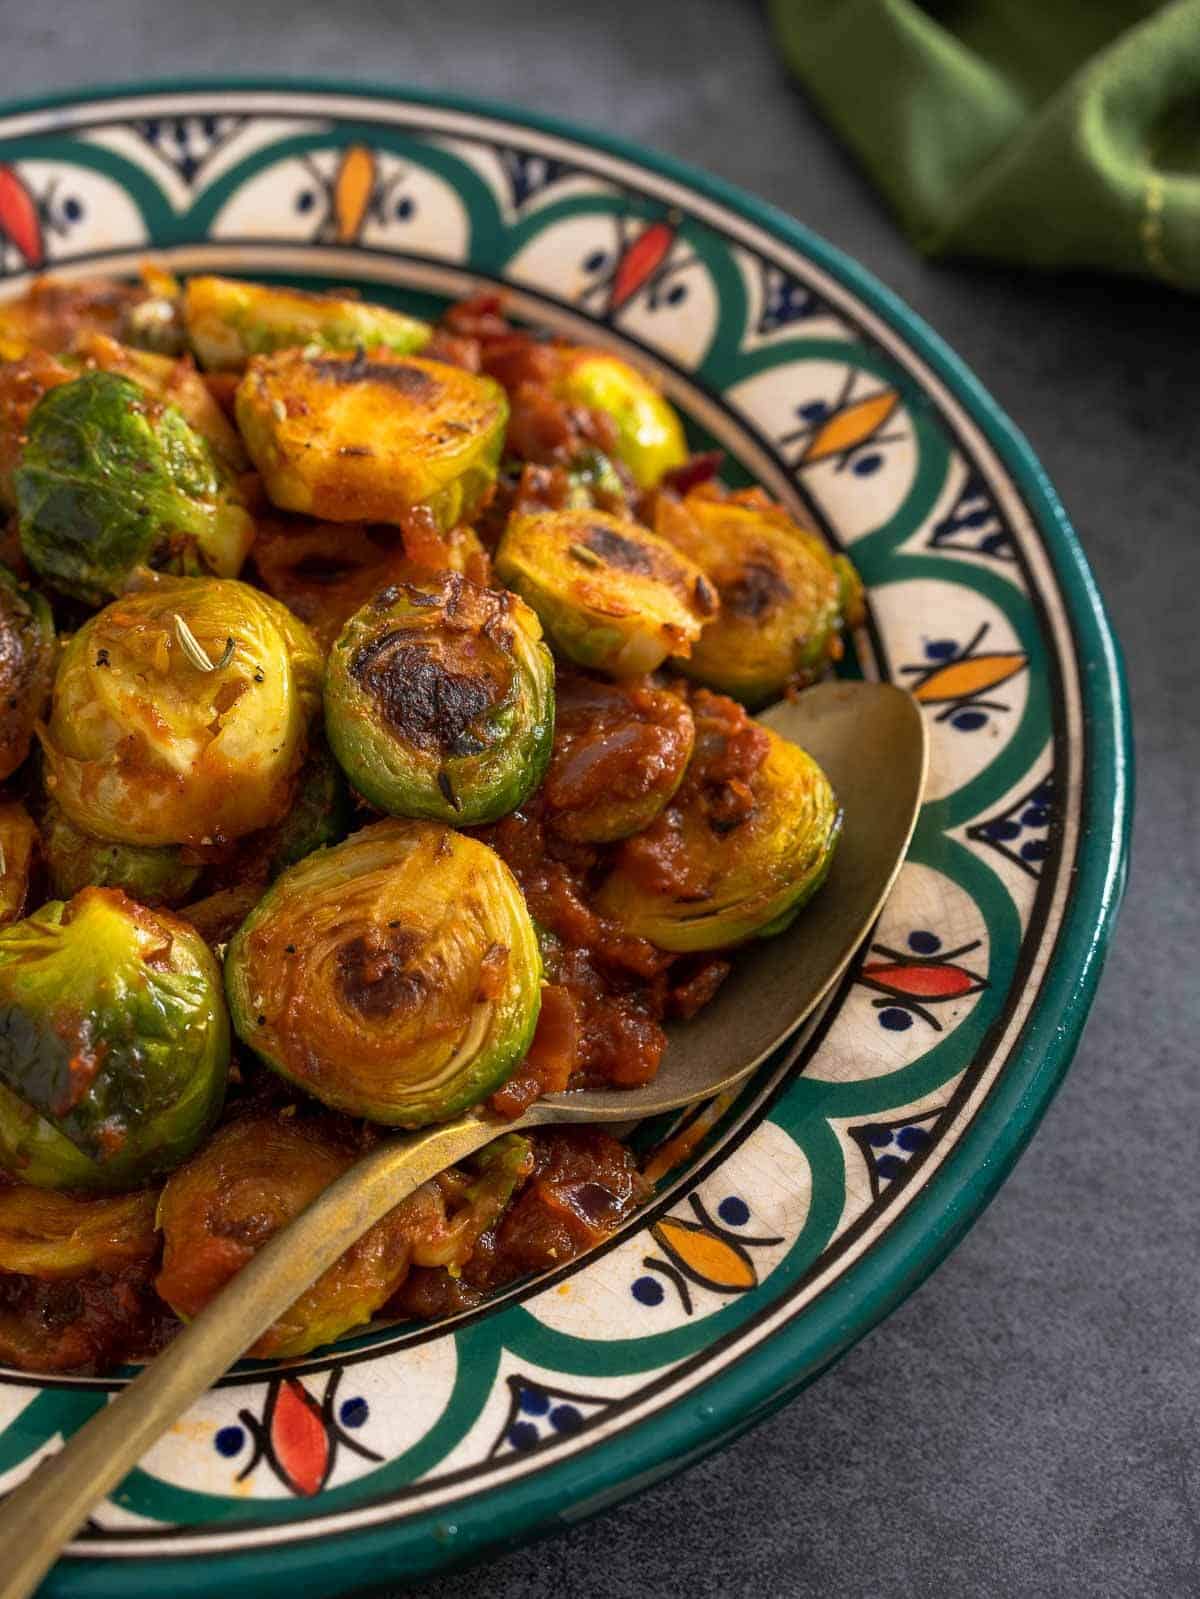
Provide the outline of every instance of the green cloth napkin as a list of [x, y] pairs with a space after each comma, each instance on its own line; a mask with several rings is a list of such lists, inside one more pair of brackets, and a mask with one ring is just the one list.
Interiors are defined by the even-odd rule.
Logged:
[[1129, 0], [823, 0], [771, 0], [772, 21], [785, 58], [835, 129], [856, 152], [918, 247], [932, 255], [972, 255], [1045, 267], [1089, 266], [1151, 276], [1188, 289], [1200, 290], [1200, 0], [1155, 5]]

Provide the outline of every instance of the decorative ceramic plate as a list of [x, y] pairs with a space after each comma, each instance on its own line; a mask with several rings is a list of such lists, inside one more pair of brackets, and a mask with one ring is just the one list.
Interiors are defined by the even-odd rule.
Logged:
[[[922, 323], [859, 267], [764, 203], [617, 140], [446, 97], [332, 88], [212, 84], [84, 93], [0, 115], [0, 280], [14, 293], [38, 270], [129, 272], [151, 251], [176, 267], [343, 282], [417, 310], [486, 285], [503, 285], [516, 313], [573, 336], [609, 344], [656, 369], [695, 431], [852, 554], [869, 588], [870, 619], [857, 641], [857, 668], [907, 686], [927, 713], [934, 744], [930, 785], [909, 860], [873, 937], [822, 1020], [762, 1069], [739, 1097], [639, 1133], [660, 1190], [651, 1206], [605, 1247], [468, 1315], [435, 1327], [390, 1327], [289, 1365], [246, 1364], [194, 1407], [101, 1508], [49, 1584], [53, 1595], [324, 1594], [419, 1573], [593, 1512], [702, 1453], [811, 1380], [933, 1268], [995, 1191], [1065, 1071], [1093, 992], [1121, 887], [1129, 814], [1129, 729], [1117, 649], [1077, 541], [1032, 452], [968, 372]], [[121, 1379], [40, 1379], [0, 1374], [0, 1486], [12, 1485], [105, 1401]]]

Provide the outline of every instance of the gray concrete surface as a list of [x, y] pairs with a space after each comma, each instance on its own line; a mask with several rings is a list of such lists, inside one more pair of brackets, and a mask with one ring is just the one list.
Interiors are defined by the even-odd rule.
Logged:
[[1197, 838], [1200, 539], [1197, 528], [1200, 305], [1155, 285], [925, 264], [916, 258], [771, 55], [758, 5], [720, 0], [592, 6], [544, 0], [429, 5], [283, 0], [109, 0], [101, 4], [0, 0], [0, 95], [25, 97], [49, 88], [150, 75], [231, 71], [355, 75], [497, 95], [600, 125], [700, 164], [771, 199], [868, 264], [958, 348], [1035, 444], [1084, 540], [1127, 654], [1139, 746], [1139, 813], [1132, 884], [1098, 1001], [1071, 1076], [1010, 1182], [962, 1246], [912, 1299], [806, 1394], [704, 1465], [553, 1541], [426, 1587], [430, 1599], [753, 1594], [759, 1599], [905, 1599], [909, 1596], [1177, 1596], [1200, 1590], [1197, 1259], [1200, 1240], [1200, 1075], [1197, 1070], [1200, 849]]

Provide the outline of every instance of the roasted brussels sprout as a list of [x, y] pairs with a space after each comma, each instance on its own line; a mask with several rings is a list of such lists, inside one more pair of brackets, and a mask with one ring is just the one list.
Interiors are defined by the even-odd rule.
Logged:
[[14, 476], [22, 547], [32, 567], [56, 587], [91, 605], [123, 592], [138, 567], [234, 576], [253, 539], [253, 525], [234, 483], [209, 446], [174, 405], [155, 402], [126, 377], [96, 369], [45, 394], [29, 418], [27, 440]]
[[540, 1002], [541, 963], [535, 933], [517, 882], [497, 855], [480, 842], [437, 824], [388, 820], [367, 827], [332, 849], [315, 852], [280, 877], [233, 938], [226, 955], [226, 984], [236, 1031], [269, 1065], [326, 1104], [377, 1121], [413, 1127], [445, 1119], [481, 1101], [513, 1071], [531, 1040]]
[[415, 353], [429, 340], [432, 330], [428, 324], [390, 309], [332, 293], [318, 294], [276, 286], [267, 286], [212, 276], [190, 278], [184, 293], [183, 312], [188, 339], [200, 362], [208, 370], [241, 371], [249, 357], [302, 346], [307, 350], [353, 351], [382, 349], [401, 355]]
[[35, 915], [0, 931], [0, 1164], [21, 1180], [39, 1187], [113, 1190], [134, 1187], [178, 1165], [211, 1129], [221, 1109], [229, 1057], [229, 1028], [217, 969], [207, 947], [193, 929], [166, 913], [141, 907], [118, 890], [88, 888], [66, 903], [52, 900]]
[[[668, 951], [687, 953], [728, 947], [782, 931], [822, 883], [830, 865], [842, 822], [837, 800], [821, 769], [802, 749], [765, 729], [756, 730], [766, 741], [763, 757], [754, 771], [729, 787], [704, 781], [696, 757], [677, 798], [648, 830], [622, 844], [614, 868], [597, 894], [596, 907], [630, 932]], [[698, 751], [706, 735], [703, 718], [698, 716]]]
[[365, 520], [402, 524], [415, 510], [424, 509], [442, 530], [470, 520], [494, 485], [509, 409], [503, 389], [492, 380], [440, 362], [389, 355], [310, 355], [296, 349], [251, 360], [237, 393], [237, 415], [243, 438], [274, 504], [338, 522]]
[[564, 349], [558, 392], [568, 401], [607, 413], [615, 425], [618, 437], [617, 454], [641, 489], [653, 487], [664, 473], [686, 462], [688, 449], [681, 422], [671, 406], [647, 376], [609, 352], [585, 348]]
[[24, 585], [5, 567], [0, 565], [0, 781], [7, 779], [26, 759], [36, 724], [43, 712], [54, 672], [55, 632], [50, 609], [44, 597], [28, 585]]
[[698, 566], [675, 550], [668, 542], [631, 521], [596, 511], [577, 510], [513, 516], [495, 555], [497, 576], [533, 607], [555, 646], [576, 663], [622, 677], [654, 671], [668, 654], [687, 656], [717, 606], [716, 594]]
[[48, 803], [41, 816], [41, 844], [51, 895], [57, 899], [68, 899], [87, 886], [120, 888], [144, 906], [177, 906], [186, 902], [200, 876], [201, 866], [187, 862], [179, 846], [141, 847], [98, 839], [78, 829], [55, 802]]
[[542, 791], [549, 826], [559, 836], [573, 841], [604, 843], [624, 838], [647, 827], [668, 803], [680, 785], [694, 745], [694, 724], [686, 699], [644, 677], [615, 683], [573, 672], [560, 673], [556, 685], [556, 724], [552, 758]]
[[176, 406], [193, 429], [208, 441], [224, 466], [236, 473], [246, 471], [249, 461], [237, 431], [190, 359], [176, 359], [156, 352], [126, 346], [102, 334], [87, 334], [78, 339], [65, 359], [127, 378], [155, 400]]
[[681, 666], [690, 675], [754, 708], [780, 696], [789, 685], [803, 686], [816, 680], [843, 652], [841, 635], [844, 620], [852, 625], [860, 619], [860, 589], [849, 561], [833, 557], [817, 535], [797, 525], [782, 509], [759, 496], [728, 497], [706, 485], [679, 501], [659, 495], [655, 513], [655, 529], [703, 569], [720, 596], [720, 611]]
[[139, 846], [219, 844], [277, 822], [288, 809], [294, 777], [303, 759], [308, 724], [319, 702], [322, 663], [314, 641], [297, 618], [271, 597], [235, 580], [166, 579], [112, 604], [85, 623], [66, 648], [56, 677], [50, 722], [42, 738], [47, 790], [76, 827], [98, 838]]
[[516, 808], [540, 782], [549, 759], [554, 723], [554, 665], [536, 616], [516, 595], [480, 587], [458, 573], [446, 572], [423, 581], [391, 585], [353, 615], [330, 654], [325, 685], [326, 729], [334, 753], [353, 784], [372, 804], [391, 814], [469, 825], [491, 821]]
[[157, 1192], [143, 1189], [129, 1194], [78, 1196], [21, 1184], [0, 1188], [0, 1272], [20, 1273], [44, 1280], [71, 1279], [92, 1271], [116, 1272], [136, 1262], [149, 1261], [157, 1252], [159, 1242], [155, 1222]]
[[29, 892], [30, 879], [38, 844], [38, 831], [25, 807], [17, 801], [0, 802], [0, 927], [16, 920], [24, 913]]
[[[234, 1120], [168, 1182], [159, 1205], [159, 1222], [164, 1234], [164, 1264], [156, 1284], [159, 1294], [183, 1317], [193, 1317], [271, 1237], [349, 1169], [361, 1149], [335, 1121], [303, 1115], [259, 1112]], [[336, 1339], [370, 1319], [390, 1299], [413, 1266], [458, 1268], [483, 1230], [496, 1217], [532, 1164], [527, 1140], [515, 1135], [499, 1139], [477, 1157], [475, 1174], [453, 1170], [422, 1186], [374, 1225], [285, 1312], [248, 1352], [257, 1357], [294, 1357]]]

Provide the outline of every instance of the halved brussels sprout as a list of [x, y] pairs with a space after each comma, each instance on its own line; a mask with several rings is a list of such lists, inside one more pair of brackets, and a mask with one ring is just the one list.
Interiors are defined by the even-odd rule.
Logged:
[[622, 845], [613, 870], [598, 892], [595, 906], [629, 932], [665, 950], [687, 953], [727, 947], [782, 931], [824, 881], [841, 828], [841, 813], [831, 786], [818, 765], [801, 748], [764, 728], [757, 730], [768, 740], [764, 759], [733, 794], [734, 804], [727, 806], [718, 786], [687, 778], [676, 800], [648, 830]]
[[60, 590], [93, 605], [124, 591], [136, 570], [145, 566], [182, 573], [236, 574], [252, 542], [254, 528], [233, 481], [206, 440], [192, 428], [176, 406], [155, 401], [128, 378], [95, 369], [45, 394], [29, 418], [27, 440], [14, 476], [22, 547], [32, 567]]
[[30, 879], [38, 843], [38, 831], [25, 807], [17, 801], [0, 802], [0, 927], [16, 920], [24, 913], [29, 892]]
[[134, 1187], [178, 1165], [211, 1129], [222, 1107], [229, 1057], [229, 1031], [218, 971], [205, 943], [185, 922], [138, 905], [118, 890], [88, 888], [66, 903], [52, 900], [35, 915], [0, 931], [0, 1163], [18, 1179], [39, 1187], [113, 1190]]
[[[164, 1262], [156, 1286], [160, 1295], [184, 1318], [195, 1316], [280, 1228], [286, 1225], [351, 1166], [362, 1148], [336, 1123], [304, 1115], [260, 1112], [244, 1116], [223, 1127], [201, 1152], [169, 1180], [159, 1204], [159, 1222], [164, 1234]], [[248, 1352], [255, 1357], [294, 1357], [336, 1339], [370, 1319], [393, 1295], [413, 1266], [460, 1266], [483, 1229], [494, 1220], [532, 1164], [527, 1139], [508, 1135], [483, 1151], [474, 1177], [452, 1170], [418, 1189], [375, 1224], [284, 1313]]]
[[842, 628], [859, 620], [860, 602], [854, 570], [844, 558], [835, 558], [816, 534], [798, 525], [779, 507], [758, 496], [751, 504], [707, 486], [690, 492], [682, 502], [660, 495], [655, 510], [655, 529], [702, 568], [720, 595], [720, 610], [681, 668], [688, 674], [754, 708], [780, 696], [789, 685], [804, 686], [814, 681], [843, 653]]
[[100, 370], [126, 377], [154, 399], [175, 406], [194, 430], [205, 438], [225, 466], [235, 473], [246, 471], [249, 461], [239, 435], [190, 358], [179, 359], [164, 354], [124, 345], [102, 334], [90, 333], [77, 339], [67, 360], [79, 360]]
[[470, 520], [494, 485], [509, 409], [503, 389], [490, 379], [441, 362], [391, 355], [313, 355], [294, 350], [252, 359], [237, 391], [237, 416], [242, 435], [271, 500], [280, 507], [340, 522], [363, 520], [403, 524], [416, 511], [425, 510], [441, 530]]
[[144, 906], [184, 904], [199, 878], [201, 867], [185, 860], [180, 846], [145, 847], [100, 840], [80, 830], [71, 822], [57, 803], [48, 802], [41, 816], [42, 849], [51, 895], [57, 899], [68, 899], [87, 886], [120, 888]]
[[480, 587], [458, 573], [447, 572], [419, 582], [390, 585], [353, 615], [330, 654], [325, 687], [326, 729], [334, 753], [353, 784], [372, 804], [391, 814], [469, 825], [491, 821], [516, 808], [541, 781], [549, 758], [554, 725], [554, 664], [535, 614], [514, 594]]
[[249, 357], [297, 347], [344, 351], [384, 349], [402, 355], [417, 352], [432, 336], [430, 325], [390, 309], [331, 293], [315, 294], [292, 288], [262, 285], [214, 276], [190, 278], [184, 291], [183, 312], [188, 338], [202, 365], [208, 370], [241, 371]]
[[652, 381], [643, 373], [609, 352], [585, 348], [564, 349], [558, 392], [573, 403], [606, 413], [616, 426], [618, 439], [617, 454], [640, 488], [653, 487], [664, 473], [683, 464], [689, 453], [680, 419]]
[[687, 656], [717, 605], [716, 595], [701, 569], [658, 536], [636, 523], [593, 510], [569, 510], [511, 517], [495, 557], [497, 576], [534, 608], [554, 645], [574, 662], [621, 677], [654, 671], [669, 654]]
[[693, 748], [694, 728], [691, 710], [683, 697], [642, 678], [613, 683], [574, 672], [559, 673], [556, 688], [556, 723], [552, 758], [542, 791], [549, 826], [557, 835], [574, 841], [604, 843], [624, 838], [647, 827], [672, 798], [682, 779]]
[[0, 1272], [19, 1273], [44, 1280], [71, 1279], [92, 1271], [117, 1272], [132, 1264], [152, 1259], [160, 1246], [154, 1217], [158, 1195], [151, 1189], [126, 1194], [78, 1196], [24, 1184], [0, 1188]]
[[36, 724], [43, 713], [54, 673], [55, 631], [49, 604], [38, 591], [20, 582], [8, 568], [0, 565], [0, 782], [6, 779], [26, 760]]
[[42, 735], [47, 789], [76, 827], [99, 838], [132, 845], [209, 844], [225, 842], [280, 820], [290, 803], [293, 778], [303, 758], [308, 723], [319, 702], [322, 659], [304, 625], [275, 600], [235, 580], [165, 580], [113, 603], [77, 631], [63, 654], [55, 683], [49, 727]]
[[282, 875], [233, 938], [226, 955], [226, 984], [236, 1031], [268, 1065], [326, 1104], [375, 1121], [413, 1127], [446, 1119], [482, 1100], [514, 1070], [532, 1038], [540, 1002], [541, 962], [535, 932], [520, 890], [508, 867], [484, 844], [435, 823], [389, 820], [365, 828], [334, 848], [316, 852]]

